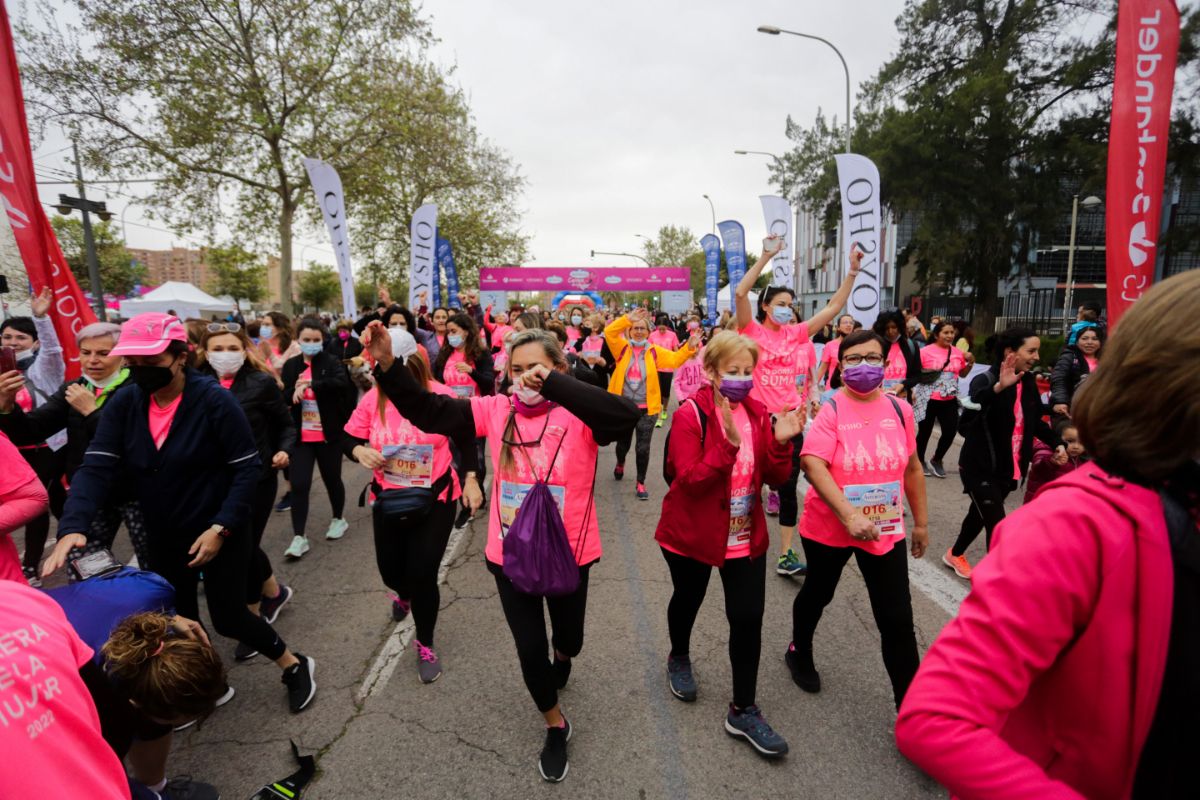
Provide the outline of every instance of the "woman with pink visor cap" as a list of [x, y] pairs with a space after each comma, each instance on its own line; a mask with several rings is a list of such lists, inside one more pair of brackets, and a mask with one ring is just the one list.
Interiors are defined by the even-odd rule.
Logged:
[[86, 546], [94, 518], [118, 482], [130, 488], [142, 508], [154, 570], [174, 586], [178, 613], [199, 620], [197, 585], [203, 579], [210, 617], [217, 632], [263, 653], [282, 668], [291, 712], [303, 710], [315, 696], [314, 659], [291, 651], [263, 617], [252, 614], [245, 604], [245, 590], [251, 558], [250, 509], [261, 470], [259, 451], [239, 402], [216, 381], [188, 367], [188, 344], [185, 326], [174, 316], [150, 311], [123, 324], [120, 341], [113, 353], [127, 358], [130, 386], [114, 393], [73, 481], [59, 525], [57, 546], [42, 568], [45, 576], [62, 567], [71, 549]]

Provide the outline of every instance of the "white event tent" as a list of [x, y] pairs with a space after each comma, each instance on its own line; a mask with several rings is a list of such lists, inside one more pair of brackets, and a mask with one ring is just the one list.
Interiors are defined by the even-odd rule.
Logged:
[[120, 315], [126, 319], [140, 313], [174, 311], [181, 319], [194, 318], [208, 319], [212, 314], [224, 315], [235, 309], [234, 303], [226, 299], [215, 298], [190, 283], [169, 281], [136, 299], [124, 300], [120, 302]]

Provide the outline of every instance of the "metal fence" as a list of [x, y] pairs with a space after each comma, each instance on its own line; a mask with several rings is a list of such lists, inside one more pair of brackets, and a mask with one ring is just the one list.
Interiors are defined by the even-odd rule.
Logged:
[[1004, 299], [1002, 319], [997, 319], [997, 328], [1018, 326], [1031, 328], [1040, 335], [1061, 334], [1063, 325], [1063, 315], [1062, 308], [1057, 306], [1054, 287], [1011, 293]]

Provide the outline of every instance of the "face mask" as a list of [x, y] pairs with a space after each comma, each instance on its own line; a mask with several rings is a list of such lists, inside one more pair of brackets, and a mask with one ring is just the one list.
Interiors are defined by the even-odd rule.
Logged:
[[464, 342], [463, 336], [459, 335], [447, 335], [447, 342], [451, 347], [456, 349], [462, 346]]
[[217, 374], [224, 377], [236, 374], [241, 368], [245, 361], [245, 353], [238, 351], [221, 351], [207, 354], [207, 360]]
[[688, 323], [687, 328], [690, 331], [694, 331], [699, 329], [699, 323], [693, 321]]
[[260, 339], [268, 339], [273, 338], [274, 334], [274, 328], [270, 325], [261, 325], [260, 328]]
[[16, 361], [19, 368], [24, 369], [28, 368], [28, 367], [36, 356], [36, 351], [31, 349], [29, 350], [19, 351], [16, 355]]
[[719, 386], [720, 393], [731, 402], [741, 402], [749, 395], [753, 385], [753, 376], [722, 375]]
[[312, 357], [316, 355], [322, 351], [323, 347], [322, 343], [318, 342], [301, 342], [299, 344], [301, 351], [304, 355]]
[[346, 330], [339, 330], [338, 335], [340, 340], [347, 341], [350, 337], [350, 331]]
[[571, 316], [571, 323], [575, 326], [579, 326], [582, 322], [582, 317], [578, 315]]
[[786, 325], [791, 323], [793, 318], [793, 313], [790, 307], [786, 306], [773, 306], [771, 309], [771, 317], [779, 325]]
[[882, 384], [884, 376], [884, 366], [872, 366], [865, 363], [843, 369], [842, 378], [844, 384], [853, 391], [859, 394], [868, 394], [878, 388]]
[[146, 394], [151, 394], [169, 385], [174, 377], [174, 373], [169, 367], [161, 366], [148, 366], [136, 365], [129, 367], [130, 381], [141, 388]]
[[536, 416], [544, 413], [550, 409], [543, 396], [539, 393], [523, 385], [514, 386], [513, 394], [517, 412], [523, 416]]
[[117, 380], [121, 373], [119, 369], [105, 378], [97, 379], [84, 374], [85, 379], [95, 388], [104, 389], [110, 386]]
[[635, 347], [641, 347], [645, 346], [647, 342], [647, 338], [642, 338], [640, 339], [631, 337], [630, 340], [631, 344]]

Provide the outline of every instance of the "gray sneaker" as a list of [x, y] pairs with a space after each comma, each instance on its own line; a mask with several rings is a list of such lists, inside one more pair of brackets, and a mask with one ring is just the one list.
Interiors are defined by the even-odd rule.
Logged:
[[731, 736], [744, 738], [758, 753], [767, 758], [778, 758], [788, 754], [788, 745], [781, 735], [775, 732], [765, 720], [760, 709], [755, 704], [738, 712], [731, 703], [725, 724], [725, 729]]
[[923, 474], [925, 477], [929, 477], [933, 476], [933, 472], [929, 463], [930, 462], [922, 462]]
[[941, 461], [931, 461], [928, 466], [932, 471], [933, 475], [938, 478], [945, 479], [947, 476]]
[[434, 682], [442, 675], [443, 671], [437, 655], [432, 648], [426, 646], [414, 638], [413, 642], [418, 656], [418, 674], [422, 683], [428, 684]]
[[697, 686], [689, 658], [669, 656], [667, 664], [667, 669], [670, 690], [674, 696], [685, 702], [694, 702], [697, 697]]

